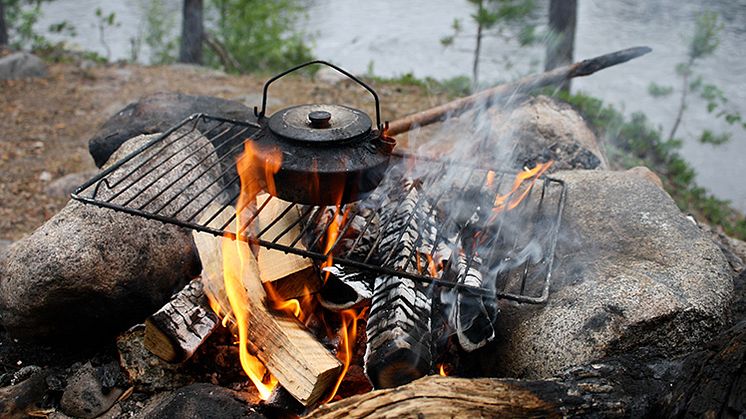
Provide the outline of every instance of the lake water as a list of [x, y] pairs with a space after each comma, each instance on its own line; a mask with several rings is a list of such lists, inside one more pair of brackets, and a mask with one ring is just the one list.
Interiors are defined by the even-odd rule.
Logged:
[[[720, 14], [724, 27], [716, 54], [698, 63], [697, 71], [707, 82], [716, 84], [727, 93], [731, 108], [746, 115], [746, 0], [721, 0], [704, 2], [697, 0], [579, 0], [575, 57], [582, 59], [632, 46], [647, 45], [653, 48], [653, 53], [634, 61], [573, 82], [573, 90], [582, 90], [623, 108], [628, 113], [642, 110], [667, 133], [673, 124], [677, 108], [677, 98], [654, 99], [646, 91], [650, 82], [679, 86], [674, 67], [686, 59], [686, 38], [693, 30], [696, 16], [704, 10], [714, 10]], [[453, 47], [444, 50], [439, 40], [451, 32], [450, 26], [454, 18], [462, 19], [464, 33], [473, 33], [474, 29], [470, 24], [471, 7], [466, 0], [308, 0], [308, 17], [304, 24], [306, 30], [315, 36], [314, 51], [317, 57], [329, 60], [355, 73], [364, 73], [371, 68], [377, 75], [394, 76], [410, 72], [419, 77], [447, 78], [470, 74], [473, 40], [467, 37], [457, 39]], [[718, 196], [731, 200], [737, 208], [746, 211], [746, 132], [716, 121], [704, 111], [704, 101], [693, 97], [678, 132], [687, 139], [681, 153], [698, 171], [697, 181]], [[95, 23], [94, 10], [100, 6], [105, 13], [115, 12], [121, 26], [105, 30], [113, 59], [130, 58], [130, 40], [143, 30], [145, 0], [125, 2], [110, 0], [56, 0], [43, 5], [44, 15], [39, 24], [40, 29], [64, 19], [73, 22], [78, 29], [77, 43], [84, 48], [104, 52]], [[482, 80], [507, 80], [540, 68], [544, 52], [541, 46], [525, 48], [495, 39], [484, 42], [480, 76]], [[732, 142], [720, 146], [702, 145], [695, 140], [703, 128], [733, 132]], [[176, 29], [180, 24], [180, 0], [167, 0], [166, 7]], [[546, 12], [536, 15], [537, 22], [546, 22]], [[148, 57], [147, 47], [143, 46], [139, 57]]]

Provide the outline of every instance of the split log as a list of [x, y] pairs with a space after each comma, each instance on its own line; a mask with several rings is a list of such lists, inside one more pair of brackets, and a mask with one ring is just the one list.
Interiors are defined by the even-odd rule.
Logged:
[[373, 294], [373, 279], [375, 277], [368, 272], [354, 268], [335, 264], [331, 266], [321, 269], [328, 277], [324, 286], [319, 294], [319, 301], [322, 306], [333, 311], [339, 311], [358, 307], [365, 304], [365, 302], [370, 300]]
[[[372, 298], [375, 274], [365, 270], [339, 264], [335, 264], [321, 269], [325, 278], [325, 283], [319, 295], [319, 301], [322, 306], [330, 310], [337, 311], [358, 307], [368, 302]], [[372, 248], [379, 233], [380, 219], [375, 211], [370, 208], [356, 208], [347, 206], [344, 211], [353, 214], [351, 219], [343, 227], [342, 236], [334, 250], [334, 255], [343, 255], [347, 258], [362, 262]], [[346, 218], [333, 207], [327, 207], [324, 211], [316, 228], [316, 234], [327, 225], [329, 220], [336, 214], [341, 219]], [[368, 198], [371, 202], [375, 202], [380, 196], [375, 195]]]
[[218, 326], [218, 317], [209, 307], [207, 299], [203, 289], [201, 278], [196, 278], [176, 295], [162, 308], [145, 320], [145, 335], [144, 344], [149, 351], [167, 362], [182, 362], [190, 358], [207, 338]]
[[[257, 256], [262, 284], [271, 283], [278, 296], [284, 299], [298, 298], [306, 294], [318, 291], [321, 286], [321, 280], [311, 259], [298, 255], [261, 247]], [[296, 237], [301, 234], [301, 227], [298, 223], [293, 228], [289, 227], [297, 222], [300, 216], [300, 208], [296, 205], [265, 194], [257, 197], [257, 207], [261, 208], [269, 198], [269, 201], [259, 214], [257, 218], [259, 231], [267, 229], [261, 237], [268, 241], [273, 241], [277, 238], [277, 244], [289, 246]], [[301, 242], [294, 244], [297, 249], [306, 250]], [[291, 229], [283, 234], [287, 228]]]
[[[466, 351], [470, 352], [482, 347], [495, 337], [493, 322], [497, 315], [497, 306], [494, 298], [490, 301], [480, 295], [473, 294], [464, 289], [461, 290], [443, 290], [442, 293], [456, 293], [456, 298], [445, 298], [455, 302], [449, 314], [449, 323], [456, 334], [459, 345]], [[482, 262], [480, 257], [476, 255], [470, 258], [460, 252], [456, 258], [456, 262], [451, 264], [454, 279], [459, 283], [468, 286], [481, 288], [485, 286], [483, 276], [479, 270]]]
[[[267, 305], [267, 297], [259, 275], [259, 266], [249, 246], [244, 242], [232, 242], [238, 247], [243, 263], [241, 282], [245, 290], [248, 319], [247, 329], [249, 348], [287, 391], [305, 406], [312, 404], [320, 398], [336, 380], [342, 368], [341, 363], [323, 347], [307, 329], [297, 319], [270, 309]], [[203, 275], [213, 284], [223, 281], [222, 238], [199, 232], [195, 240], [204, 268]], [[223, 298], [217, 296], [218, 302]]]
[[[391, 387], [407, 383], [426, 374], [431, 370], [432, 358], [430, 345], [431, 323], [431, 300], [427, 285], [419, 281], [390, 275], [383, 275], [376, 278], [369, 317], [366, 328], [368, 338], [364, 360], [366, 374], [376, 388]], [[420, 197], [416, 188], [411, 188], [411, 181], [406, 181], [404, 190], [410, 191], [402, 202], [390, 201], [383, 209], [382, 220], [383, 238], [378, 251], [383, 257], [389, 254], [394, 262], [389, 264], [393, 269], [416, 273], [418, 253], [429, 254], [435, 237], [434, 227], [431, 223], [429, 206], [419, 201]]]

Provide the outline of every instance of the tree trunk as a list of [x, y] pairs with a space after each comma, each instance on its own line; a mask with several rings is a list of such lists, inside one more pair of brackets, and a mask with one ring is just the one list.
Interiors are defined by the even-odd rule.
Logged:
[[8, 30], [5, 19], [4, 0], [0, 0], [0, 48], [8, 45]]
[[[475, 52], [474, 51], [473, 71], [472, 69], [473, 77], [473, 85], [476, 86], [478, 85], [478, 70], [479, 62], [481, 51], [481, 44], [483, 33], [483, 27], [482, 22], [478, 20], [477, 24], [478, 24], [477, 30]], [[481, 0], [480, 0], [478, 5], [479, 11], [478, 13], [481, 15], [483, 4]]]
[[201, 64], [202, 62], [202, 43], [204, 38], [203, 29], [203, 0], [184, 0], [183, 7], [183, 16], [182, 33], [179, 60], [179, 62]]
[[[545, 65], [545, 70], [549, 70], [572, 63], [576, 25], [577, 0], [551, 0], [549, 10], [549, 27], [552, 35], [547, 43]], [[559, 86], [564, 91], [569, 92], [570, 88], [570, 80], [568, 79]]]

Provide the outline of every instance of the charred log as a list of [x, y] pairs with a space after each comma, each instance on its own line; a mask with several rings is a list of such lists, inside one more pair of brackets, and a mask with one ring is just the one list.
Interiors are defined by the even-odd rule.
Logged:
[[[376, 388], [400, 386], [426, 374], [431, 370], [432, 358], [430, 344], [431, 322], [431, 301], [427, 285], [410, 279], [389, 275], [383, 275], [376, 278], [369, 316], [366, 329], [368, 339], [364, 361], [366, 374]], [[410, 191], [401, 202], [391, 202], [384, 207], [382, 218], [383, 231], [379, 252], [392, 262], [384, 264], [398, 270], [416, 272], [419, 253], [430, 254], [435, 236], [435, 230], [429, 205], [423, 202], [416, 188], [410, 184], [404, 189]]]
[[[320, 302], [325, 308], [336, 311], [357, 307], [369, 301], [372, 296], [375, 275], [367, 271], [339, 264], [334, 264], [322, 269], [322, 275], [325, 280], [324, 286], [319, 294]], [[380, 230], [380, 219], [377, 213], [370, 208], [362, 208], [348, 205], [345, 210], [350, 218], [341, 227], [341, 236], [332, 252], [335, 257], [339, 256], [363, 262], [373, 247]], [[322, 214], [314, 230], [316, 237], [324, 237], [326, 228], [336, 216], [338, 224], [347, 218], [334, 207], [327, 207], [321, 210]], [[369, 199], [374, 202], [381, 198], [374, 196]]]
[[[498, 310], [495, 300], [471, 293], [467, 289], [456, 292], [452, 290], [443, 290], [443, 299], [453, 300], [453, 306], [449, 318], [449, 322], [456, 335], [459, 345], [465, 350], [470, 352], [482, 347], [495, 337], [495, 331], [493, 326]], [[481, 258], [477, 255], [467, 256], [462, 253], [455, 257], [456, 262], [451, 264], [452, 275], [456, 282], [471, 287], [481, 288], [486, 285], [482, 274], [479, 269], [482, 263]]]
[[162, 359], [169, 362], [182, 362], [190, 358], [207, 338], [218, 326], [218, 317], [209, 307], [200, 278], [197, 278], [179, 292], [162, 308], [148, 318], [145, 322], [145, 337], [144, 344], [148, 350]]

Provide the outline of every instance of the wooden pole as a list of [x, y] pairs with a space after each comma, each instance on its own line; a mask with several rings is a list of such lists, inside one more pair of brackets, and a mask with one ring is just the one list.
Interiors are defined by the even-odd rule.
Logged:
[[496, 86], [478, 93], [426, 110], [416, 113], [389, 123], [386, 134], [392, 136], [403, 133], [415, 128], [432, 124], [448, 118], [457, 116], [468, 110], [481, 106], [487, 107], [516, 94], [522, 93], [546, 86], [559, 85], [564, 81], [575, 77], [586, 76], [608, 67], [622, 63], [653, 51], [648, 47], [635, 47], [585, 60], [536, 75], [527, 76], [516, 81]]

